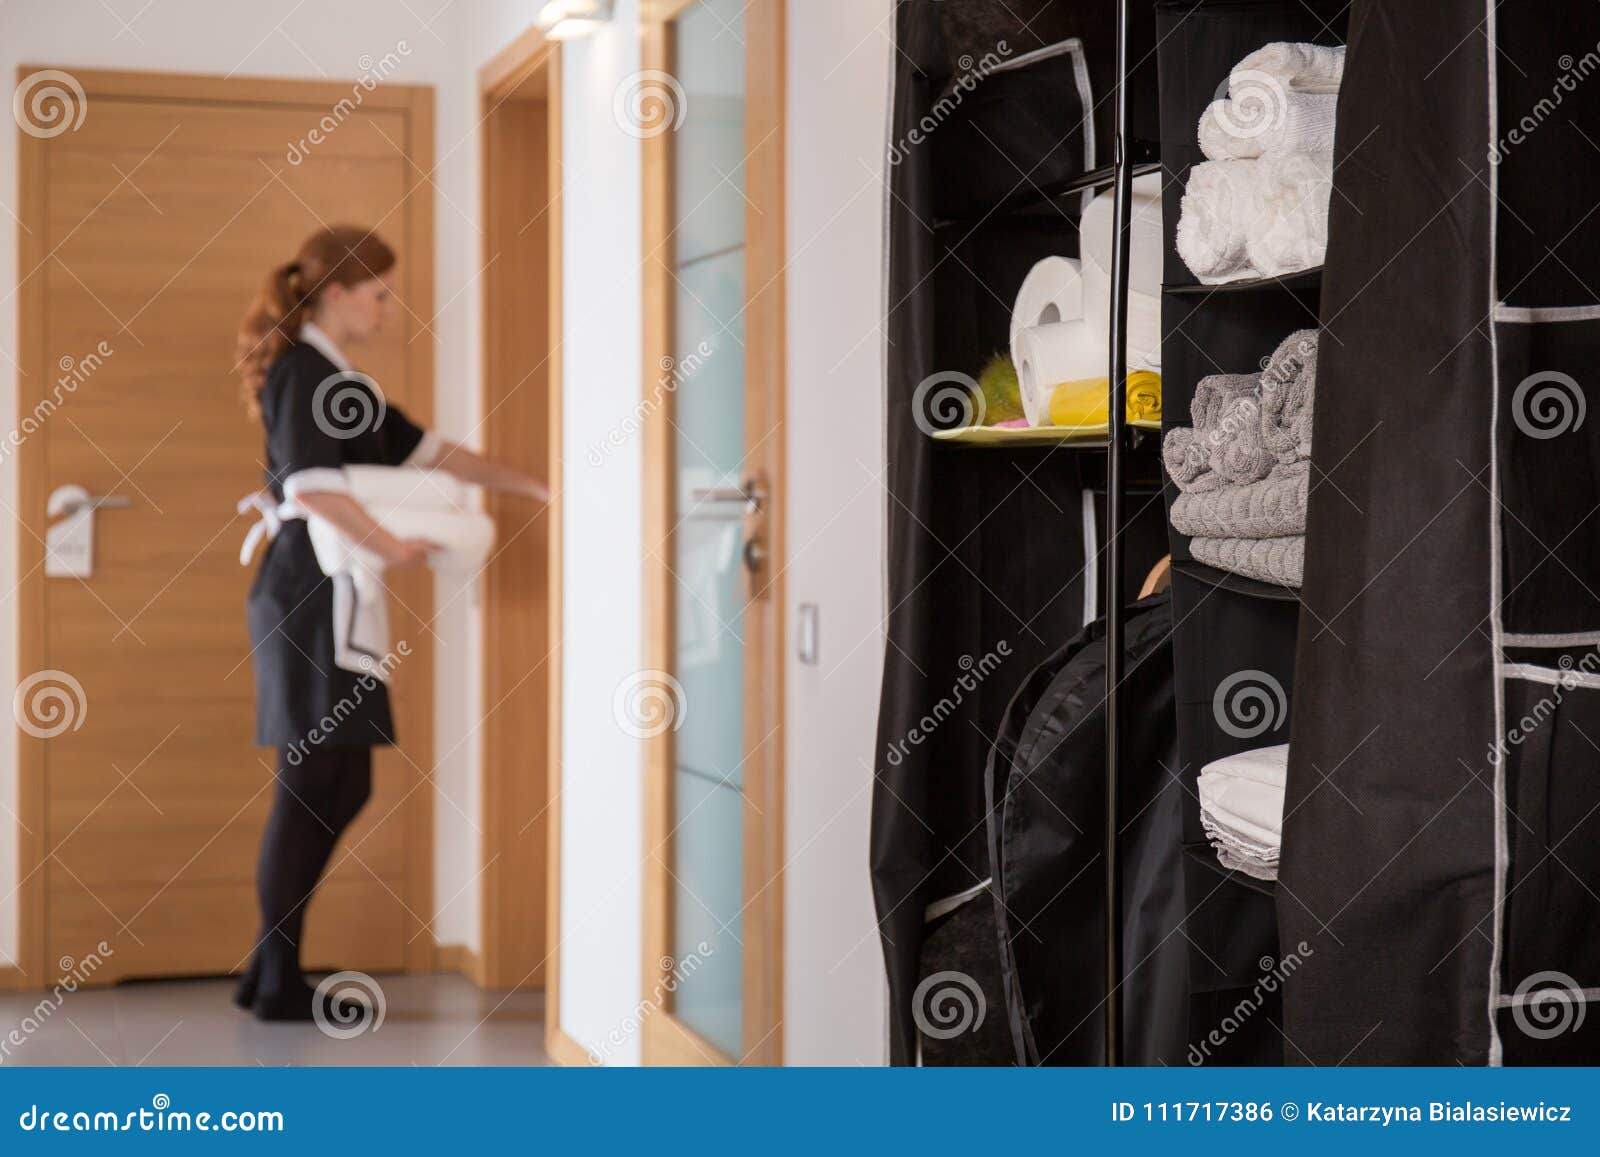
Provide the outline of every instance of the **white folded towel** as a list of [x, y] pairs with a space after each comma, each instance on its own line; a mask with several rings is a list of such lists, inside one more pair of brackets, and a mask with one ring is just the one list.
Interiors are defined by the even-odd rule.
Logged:
[[1328, 237], [1328, 210], [1332, 187], [1332, 156], [1291, 153], [1264, 157], [1257, 161], [1259, 180], [1255, 212], [1246, 227], [1247, 262], [1263, 276], [1278, 276], [1322, 265], [1325, 257]]
[[1258, 159], [1205, 161], [1191, 168], [1175, 239], [1179, 255], [1202, 284], [1220, 284], [1245, 278], [1282, 275], [1320, 265], [1326, 254], [1329, 200], [1332, 188], [1332, 165], [1330, 156], [1292, 153], [1268, 155]]
[[[474, 571], [482, 567], [495, 540], [492, 519], [470, 506], [467, 488], [446, 474], [425, 470], [376, 466], [351, 466], [336, 470], [302, 471], [285, 481], [285, 497], [292, 505], [297, 493], [338, 490], [348, 493], [388, 532], [400, 538], [424, 538], [439, 545], [428, 561], [436, 572]], [[353, 541], [324, 519], [307, 515], [309, 534], [320, 569], [333, 580], [336, 666], [387, 681], [389, 638], [386, 591], [382, 579], [384, 562], [375, 552]]]
[[1241, 85], [1248, 83], [1253, 74], [1263, 74], [1276, 78], [1293, 91], [1309, 93], [1335, 93], [1340, 89], [1345, 60], [1345, 46], [1324, 46], [1306, 43], [1274, 42], [1254, 51], [1239, 61], [1230, 75], [1230, 93], [1236, 81]]
[[1230, 95], [1229, 99], [1213, 101], [1201, 116], [1197, 136], [1204, 155], [1210, 160], [1251, 159], [1265, 155], [1287, 153], [1332, 154], [1338, 95], [1294, 92], [1269, 85], [1255, 85], [1243, 95]]
[[1280, 849], [1288, 744], [1237, 753], [1204, 766], [1197, 783], [1202, 825], [1224, 865], [1266, 879], [1275, 878]]
[[1181, 203], [1181, 213], [1176, 233], [1176, 247], [1181, 258], [1203, 283], [1213, 284], [1259, 275], [1249, 264], [1246, 229], [1255, 216], [1260, 192], [1256, 161], [1207, 161], [1192, 167]]

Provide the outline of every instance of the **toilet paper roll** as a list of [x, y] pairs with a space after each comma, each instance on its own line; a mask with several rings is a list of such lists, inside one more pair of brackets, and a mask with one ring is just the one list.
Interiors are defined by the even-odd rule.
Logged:
[[[1129, 277], [1130, 291], [1154, 296], [1160, 293], [1163, 271], [1164, 243], [1162, 204], [1162, 173], [1153, 173], [1134, 178], [1131, 191]], [[1085, 210], [1080, 223], [1080, 250], [1086, 261], [1092, 260], [1103, 270], [1109, 270], [1111, 264], [1114, 193], [1108, 191], [1097, 196]]]
[[[1154, 172], [1134, 179], [1130, 207], [1128, 343], [1130, 369], [1159, 369], [1161, 336], [1160, 297], [1164, 244], [1162, 221], [1162, 175]], [[1080, 264], [1085, 319], [1103, 339], [1109, 341], [1110, 273], [1112, 246], [1113, 193], [1108, 192], [1096, 197], [1083, 214], [1080, 229], [1083, 258]]]
[[[1135, 291], [1130, 287], [1128, 302], [1127, 341], [1129, 369], [1160, 369], [1161, 321], [1161, 301], [1159, 296]], [[1095, 262], [1086, 258], [1081, 265], [1086, 306], [1085, 322], [1105, 341], [1109, 341], [1110, 275]]]
[[1107, 373], [1107, 350], [1104, 340], [1095, 334], [1086, 322], [1081, 320], [1026, 328], [1018, 335], [1016, 363], [1024, 411], [1030, 426], [1050, 426], [1050, 397], [1056, 384]]
[[1022, 330], [1042, 325], [1063, 323], [1080, 319], [1084, 316], [1083, 288], [1079, 262], [1073, 259], [1052, 256], [1039, 261], [1030, 271], [1019, 290], [1012, 314], [1009, 332], [1009, 347], [1014, 363], [1019, 363], [1018, 339]]

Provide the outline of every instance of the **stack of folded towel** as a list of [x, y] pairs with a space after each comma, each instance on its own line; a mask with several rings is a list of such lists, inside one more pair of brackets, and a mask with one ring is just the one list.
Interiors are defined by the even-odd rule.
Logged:
[[1163, 457], [1167, 472], [1181, 493], [1171, 507], [1173, 528], [1191, 537], [1190, 552], [1197, 561], [1265, 582], [1296, 588], [1302, 584], [1318, 332], [1308, 328], [1291, 334], [1276, 350], [1260, 374], [1208, 376], [1197, 385], [1191, 404], [1192, 428], [1170, 429], [1164, 438]]
[[1222, 865], [1264, 880], [1276, 880], [1280, 856], [1288, 744], [1234, 754], [1206, 765], [1197, 778], [1202, 824]]
[[1254, 277], [1278, 276], [1319, 265], [1325, 256], [1336, 101], [1344, 63], [1344, 48], [1275, 42], [1243, 58], [1230, 74], [1227, 97], [1213, 102], [1201, 116], [1197, 138], [1207, 160], [1191, 168], [1176, 235], [1179, 255], [1202, 283], [1213, 284]]

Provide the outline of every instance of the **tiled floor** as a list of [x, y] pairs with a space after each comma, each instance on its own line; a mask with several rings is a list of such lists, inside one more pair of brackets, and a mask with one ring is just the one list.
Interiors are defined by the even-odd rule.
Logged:
[[[341, 1066], [346, 1065], [549, 1065], [543, 1046], [543, 993], [481, 991], [459, 975], [388, 975], [379, 977], [385, 1013], [379, 1026], [347, 1039], [334, 1039], [314, 1024], [264, 1024], [231, 1006], [231, 980], [133, 982], [64, 994], [61, 1006], [40, 1019], [34, 1012], [45, 993], [0, 993], [0, 1067], [52, 1065], [265, 1065]], [[23, 1039], [19, 1046], [8, 1038], [14, 1028]]]

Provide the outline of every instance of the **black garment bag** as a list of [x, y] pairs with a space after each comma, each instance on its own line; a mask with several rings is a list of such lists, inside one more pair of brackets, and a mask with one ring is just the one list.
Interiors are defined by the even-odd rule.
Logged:
[[[1008, 705], [991, 753], [986, 777], [995, 913], [1009, 1020], [1019, 1065], [1079, 1065], [1104, 1063], [1104, 950], [1105, 624], [1102, 618], [1032, 671]], [[1170, 597], [1162, 593], [1128, 608], [1124, 697], [1132, 722], [1125, 740], [1121, 814], [1128, 819], [1120, 841], [1124, 886], [1125, 1060], [1134, 1064], [1183, 1064], [1188, 1020], [1188, 945], [1179, 932], [1185, 914], [1181, 870], [1182, 816], [1172, 669]]]

